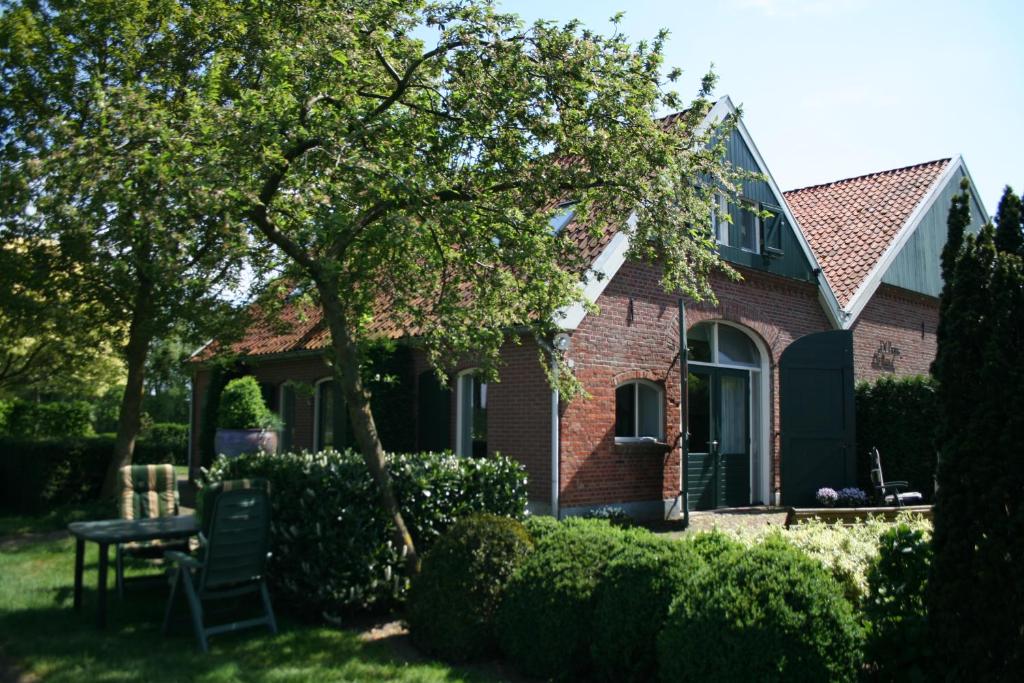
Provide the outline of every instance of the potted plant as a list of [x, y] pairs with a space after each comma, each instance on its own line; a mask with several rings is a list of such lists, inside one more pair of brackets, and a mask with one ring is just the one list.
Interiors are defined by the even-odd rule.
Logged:
[[835, 506], [839, 498], [838, 493], [833, 489], [829, 487], [821, 487], [816, 493], [816, 499], [821, 506], [830, 508]]
[[220, 396], [215, 445], [215, 453], [230, 456], [259, 451], [272, 453], [277, 452], [279, 420], [267, 407], [263, 399], [261, 389], [253, 376], [247, 376], [229, 381]]

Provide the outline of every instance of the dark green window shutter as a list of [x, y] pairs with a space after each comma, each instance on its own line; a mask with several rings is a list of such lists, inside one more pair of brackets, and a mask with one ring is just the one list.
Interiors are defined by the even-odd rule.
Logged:
[[781, 207], [767, 204], [763, 204], [762, 209], [771, 213], [771, 215], [764, 219], [763, 239], [764, 245], [763, 253], [777, 255], [783, 255], [783, 232], [788, 229], [788, 222], [784, 213]]

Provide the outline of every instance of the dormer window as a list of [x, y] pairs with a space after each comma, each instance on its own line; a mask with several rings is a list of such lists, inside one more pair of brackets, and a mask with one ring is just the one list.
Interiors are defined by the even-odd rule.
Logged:
[[552, 235], [558, 235], [562, 230], [571, 220], [574, 214], [575, 201], [567, 201], [559, 204], [549, 222], [550, 229]]
[[757, 204], [753, 202], [743, 201], [738, 216], [734, 217], [737, 229], [736, 233], [737, 241], [736, 246], [746, 251], [758, 253], [760, 242], [760, 218], [757, 213], [759, 209]]

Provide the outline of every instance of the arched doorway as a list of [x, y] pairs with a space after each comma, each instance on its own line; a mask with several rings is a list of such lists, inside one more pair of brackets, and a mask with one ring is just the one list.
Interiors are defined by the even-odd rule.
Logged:
[[738, 325], [722, 321], [699, 323], [687, 332], [688, 358], [688, 456], [686, 470], [690, 509], [703, 509], [744, 506], [768, 501], [769, 464], [768, 451], [768, 355], [757, 340]]

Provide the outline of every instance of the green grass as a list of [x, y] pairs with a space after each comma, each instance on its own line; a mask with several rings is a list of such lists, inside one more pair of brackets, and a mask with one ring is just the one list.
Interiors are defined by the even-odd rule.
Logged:
[[0, 514], [0, 539], [6, 536], [34, 533], [43, 533], [65, 529], [69, 523], [76, 521], [116, 517], [116, 510], [113, 502], [92, 502], [61, 506], [42, 514], [34, 515]]
[[[122, 602], [114, 595], [111, 571], [107, 631], [101, 632], [95, 629], [97, 552], [95, 544], [87, 544], [84, 604], [81, 614], [72, 609], [74, 543], [65, 538], [4, 546], [0, 553], [0, 654], [45, 681], [217, 681], [289, 682], [294, 681], [497, 681], [487, 670], [459, 669], [413, 657], [411, 661], [389, 642], [363, 643], [353, 631], [299, 622], [282, 615], [284, 605], [276, 604], [282, 632], [274, 637], [261, 628], [211, 638], [210, 654], [198, 653], [192, 632], [184, 621], [176, 632], [166, 637], [159, 632], [169, 588], [163, 584], [133, 587]], [[10, 522], [8, 517], [3, 528], [23, 528], [26, 522]]]

